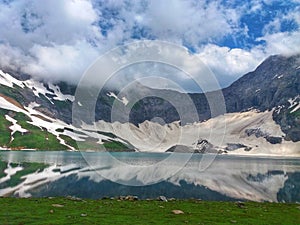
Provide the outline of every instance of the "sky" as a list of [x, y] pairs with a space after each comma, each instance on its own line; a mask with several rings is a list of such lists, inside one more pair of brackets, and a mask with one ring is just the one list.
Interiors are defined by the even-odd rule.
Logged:
[[[205, 0], [171, 0], [167, 1], [155, 0], [144, 0], [128, 1], [106, 0], [0, 0], [0, 67], [4, 69], [10, 69], [31, 75], [36, 78], [48, 81], [66, 81], [73, 84], [78, 83], [84, 72], [95, 59], [109, 50], [118, 46], [138, 40], [159, 40], [171, 42], [186, 47], [190, 54], [197, 55], [214, 73], [222, 87], [227, 86], [244, 74], [253, 70], [266, 58], [271, 55], [278, 54], [290, 55], [300, 53], [300, 0]], [[176, 79], [180, 82], [179, 74]], [[188, 83], [185, 88], [189, 89]], [[194, 88], [190, 87], [190, 92]]]

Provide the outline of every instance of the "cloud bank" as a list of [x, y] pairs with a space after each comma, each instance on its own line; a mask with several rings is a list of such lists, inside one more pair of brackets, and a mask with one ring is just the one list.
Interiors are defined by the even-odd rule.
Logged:
[[[110, 0], [106, 1], [86, 0], [44, 0], [42, 5], [39, 0], [1, 0], [0, 5], [0, 25], [2, 30], [0, 34], [0, 67], [14, 70], [29, 74], [38, 79], [57, 81], [65, 81], [75, 84], [79, 81], [83, 73], [96, 58], [110, 49], [135, 40], [154, 39], [169, 41], [186, 47], [192, 54], [196, 54], [212, 69], [222, 86], [226, 86], [245, 73], [255, 68], [266, 57], [273, 54], [294, 54], [300, 52], [300, 33], [299, 29], [300, 19], [299, 13], [300, 7], [300, 2], [296, 0], [279, 1], [261, 0], [246, 0], [243, 5], [234, 0], [228, 1], [217, 0], [207, 1], [180, 0], [164, 1], [153, 0], [123, 1]], [[181, 78], [176, 76], [177, 81]]]

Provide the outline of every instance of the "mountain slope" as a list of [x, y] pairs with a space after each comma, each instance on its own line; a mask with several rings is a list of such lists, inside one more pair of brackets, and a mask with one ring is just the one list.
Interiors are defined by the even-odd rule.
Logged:
[[[45, 83], [34, 80], [28, 76], [11, 75], [0, 70], [0, 112], [1, 130], [0, 144], [1, 148], [16, 149], [23, 149], [27, 148], [59, 150], [66, 149], [87, 149], [104, 151], [103, 147], [114, 150], [159, 151], [167, 151], [174, 148], [179, 144], [186, 145], [190, 152], [195, 150], [197, 141], [186, 136], [182, 143], [176, 143], [176, 138], [181, 130], [192, 133], [201, 130], [196, 139], [207, 141], [206, 148], [200, 149], [200, 153], [207, 150], [220, 152], [239, 151], [252, 153], [267, 152], [271, 154], [298, 154], [300, 135], [300, 55], [287, 57], [281, 56], [272, 56], [265, 60], [256, 70], [245, 75], [228, 87], [222, 90], [228, 113], [212, 119], [208, 102], [204, 94], [186, 94], [170, 90], [158, 90], [139, 85], [135, 89], [120, 93], [105, 88], [100, 94], [96, 106], [96, 125], [89, 120], [85, 121], [78, 127], [71, 126], [72, 118], [72, 104], [82, 104], [74, 98], [75, 87], [62, 83], [57, 84]], [[220, 125], [224, 119], [227, 123], [227, 129], [224, 141], [221, 143], [209, 138], [209, 131], [215, 132], [215, 140], [222, 136], [222, 130]], [[114, 102], [118, 102], [121, 107], [116, 121], [112, 121], [111, 112]], [[199, 118], [194, 117], [191, 110], [186, 108], [186, 102], [190, 98], [194, 104]], [[176, 123], [180, 119], [178, 110], [188, 118], [184, 123]], [[166, 100], [158, 96], [176, 99], [177, 108]], [[150, 121], [158, 116], [165, 125], [161, 125]], [[126, 113], [130, 108], [128, 124]], [[139, 99], [139, 95], [148, 97]], [[215, 94], [211, 91], [210, 96]], [[134, 137], [138, 135], [138, 140]]]
[[300, 55], [288, 57], [280, 56], [272, 56], [267, 59], [254, 71], [247, 74], [223, 90], [224, 95], [228, 112], [237, 112], [246, 110], [250, 108], [254, 108], [262, 111], [275, 109], [273, 114], [273, 118], [286, 135], [286, 140], [300, 141], [300, 118], [299, 113], [300, 97]]
[[0, 71], [0, 119], [1, 123], [0, 130], [0, 148], [7, 149], [29, 149], [52, 150], [64, 150], [89, 149], [96, 149], [102, 146], [109, 150], [129, 150], [127, 143], [110, 134], [85, 131], [79, 128], [76, 128], [68, 123], [71, 119], [71, 107], [75, 96], [62, 94], [59, 87], [50, 83], [46, 85], [41, 82], [30, 79], [24, 80], [18, 80], [6, 73]]

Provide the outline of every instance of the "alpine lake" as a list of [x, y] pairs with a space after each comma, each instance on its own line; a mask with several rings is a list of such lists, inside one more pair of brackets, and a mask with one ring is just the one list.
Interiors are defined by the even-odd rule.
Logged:
[[140, 199], [155, 199], [160, 196], [178, 199], [197, 199], [213, 201], [246, 201], [269, 202], [300, 202], [300, 158], [257, 156], [216, 155], [175, 153], [153, 153], [119, 152], [114, 153], [102, 152], [78, 152], [56, 151], [0, 151], [0, 197], [64, 197], [69, 196], [80, 198], [100, 199], [105, 197], [112, 198], [123, 196], [136, 196]]

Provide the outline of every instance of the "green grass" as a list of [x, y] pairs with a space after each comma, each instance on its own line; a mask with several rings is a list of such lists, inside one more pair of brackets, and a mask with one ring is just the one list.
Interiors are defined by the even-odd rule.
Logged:
[[63, 139], [65, 142], [67, 144], [73, 147], [77, 150], [78, 150], [77, 142], [75, 140], [68, 136], [62, 134], [58, 136]]
[[0, 146], [6, 146], [10, 141], [10, 137], [11, 131], [9, 130], [9, 126], [10, 126], [13, 124], [6, 120], [5, 115], [6, 115], [8, 111], [0, 109], [0, 135]]
[[5, 147], [20, 149], [28, 148], [28, 149], [51, 150], [66, 150], [67, 147], [59, 143], [55, 135], [50, 133], [44, 129], [41, 129], [28, 123], [32, 120], [26, 115], [22, 113], [18, 113], [14, 112], [11, 116], [15, 119], [20, 126], [29, 131], [21, 135], [20, 131], [14, 134], [14, 139], [11, 143], [11, 132], [9, 128], [12, 124], [5, 119], [5, 115], [10, 112], [6, 110], [0, 110], [0, 146]]
[[[239, 208], [236, 203], [230, 202], [210, 202], [190, 200], [180, 200], [165, 202], [161, 202], [153, 200], [149, 201], [129, 201], [107, 200], [74, 200], [63, 198], [44, 198], [34, 199], [0, 198], [0, 220], [2, 225], [15, 224], [61, 224], [65, 225], [70, 224], [170, 224], [259, 224], [286, 224], [299, 224], [300, 218], [300, 213], [299, 204], [257, 203], [250, 202], [246, 203], [244, 208]], [[171, 212], [175, 209], [181, 210], [185, 213], [177, 216]]]
[[128, 148], [127, 146], [120, 142], [114, 141], [106, 141], [108, 142], [104, 142], [103, 146], [107, 149], [109, 150], [113, 150], [118, 151], [127, 150]]
[[[59, 143], [56, 136], [48, 132], [44, 129], [34, 126], [28, 123], [32, 120], [26, 115], [22, 113], [18, 113], [14, 112], [12, 116], [17, 122], [20, 126], [29, 131], [22, 134], [19, 132], [14, 133], [14, 141], [10, 142], [11, 140], [9, 126], [12, 125], [10, 122], [5, 119], [5, 115], [8, 114], [8, 110], [0, 110], [0, 146], [8, 147], [14, 149], [27, 149], [50, 150], [66, 150], [69, 148]], [[108, 141], [101, 145], [97, 143], [98, 139], [92, 139], [81, 142], [77, 142], [70, 137], [62, 134], [59, 136], [69, 145], [76, 149], [85, 150], [98, 150], [119, 151], [128, 150], [128, 147], [120, 142], [114, 141]], [[116, 137], [110, 133], [100, 133], [112, 137]], [[62, 130], [57, 130], [62, 132]]]
[[21, 147], [22, 149], [26, 148], [30, 149], [49, 150], [65, 150], [68, 148], [67, 147], [59, 143], [59, 142], [56, 137], [52, 134], [44, 130], [40, 130], [39, 128], [35, 128], [30, 130], [30, 132], [22, 134], [18, 132], [17, 131], [14, 135], [14, 139], [12, 143], [8, 145], [9, 147], [16, 148]]
[[20, 148], [18, 147], [25, 148], [33, 149], [46, 150], [65, 150], [68, 148], [65, 146], [60, 144], [55, 135], [54, 135], [50, 133], [44, 129], [41, 129], [28, 123], [32, 120], [26, 115], [22, 113], [17, 113], [14, 117], [15, 120], [17, 120], [19, 125], [23, 128], [29, 131], [29, 132], [22, 134], [19, 132], [14, 133], [14, 138], [13, 142], [9, 143], [8, 146], [12, 148]]
[[98, 150], [100, 151], [104, 150], [99, 143], [96, 142], [99, 140], [92, 138], [90, 138], [84, 141], [78, 141], [77, 143], [78, 149], [82, 151], [89, 150], [96, 150], [94, 151]]
[[97, 143], [98, 140], [96, 139], [91, 138], [88, 140], [82, 141], [78, 141], [77, 144], [78, 148], [75, 148], [83, 151], [87, 150], [104, 151], [109, 151], [114, 152], [123, 151], [127, 151], [129, 148], [127, 146], [120, 142], [116, 141], [106, 141], [102, 144]]

